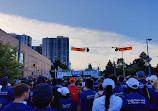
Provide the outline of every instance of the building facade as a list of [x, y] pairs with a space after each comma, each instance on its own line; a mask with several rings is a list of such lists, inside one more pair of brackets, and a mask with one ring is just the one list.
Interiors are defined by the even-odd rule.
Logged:
[[38, 46], [32, 46], [32, 50], [33, 49], [42, 55], [42, 45]]
[[[25, 44], [21, 43], [21, 52], [20, 61], [22, 62], [23, 66], [23, 76], [26, 77], [30, 75], [41, 75], [46, 76], [51, 69], [51, 61], [40, 54], [34, 50], [30, 47], [26, 46]], [[0, 43], [5, 43], [3, 44], [9, 43], [13, 47], [19, 46], [19, 40], [16, 39], [5, 32], [4, 31], [0, 29]], [[36, 64], [36, 67], [33, 66], [33, 64]]]
[[24, 34], [22, 35], [18, 35], [14, 33], [10, 33], [8, 34], [15, 38], [19, 40], [26, 45], [30, 47], [32, 47], [32, 37], [28, 36]]
[[43, 47], [42, 45], [42, 55], [51, 60], [52, 64], [55, 60], [60, 60], [62, 63], [67, 65], [68, 67], [69, 65], [69, 39], [68, 37], [58, 36], [56, 37], [58, 38], [43, 38], [42, 43]]

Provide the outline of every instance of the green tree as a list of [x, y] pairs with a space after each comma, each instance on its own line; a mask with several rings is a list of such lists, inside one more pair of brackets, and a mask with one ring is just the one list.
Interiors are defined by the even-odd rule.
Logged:
[[93, 69], [91, 63], [88, 65], [88, 69]]
[[114, 74], [114, 68], [112, 62], [109, 60], [106, 66], [106, 69], [105, 74]]
[[18, 48], [17, 47], [11, 48], [10, 44], [8, 43], [6, 44], [0, 44], [0, 78], [7, 76], [9, 79], [9, 81], [15, 80], [16, 79], [20, 79], [18, 78], [22, 77], [21, 71], [22, 73], [21, 69], [18, 68], [23, 64], [19, 63], [18, 62], [16, 58], [18, 50]]

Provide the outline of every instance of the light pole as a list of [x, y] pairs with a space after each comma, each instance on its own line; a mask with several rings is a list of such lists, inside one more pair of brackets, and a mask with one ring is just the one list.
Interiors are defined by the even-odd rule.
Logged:
[[114, 70], [114, 75], [116, 75], [116, 71], [115, 60], [116, 57], [113, 58]]
[[151, 76], [151, 73], [150, 65], [149, 61], [150, 63], [149, 56], [149, 50], [148, 45], [148, 41], [151, 41], [153, 39], [149, 38], [151, 39], [146, 39], [147, 49], [147, 56], [148, 64], [149, 72], [149, 76]]

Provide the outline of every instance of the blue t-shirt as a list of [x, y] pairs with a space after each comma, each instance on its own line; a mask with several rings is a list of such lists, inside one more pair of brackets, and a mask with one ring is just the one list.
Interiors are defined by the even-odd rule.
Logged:
[[45, 107], [47, 108], [38, 109], [40, 108], [33, 109], [33, 111], [58, 111], [56, 110], [55, 110], [49, 107]]
[[7, 104], [8, 104], [14, 101], [15, 97], [12, 89], [6, 87], [2, 87], [0, 94], [0, 98], [3, 98], [7, 100]]
[[118, 82], [120, 83], [122, 88], [123, 88], [123, 92], [126, 93], [127, 93], [127, 87], [128, 87], [126, 83], [124, 82]]
[[3, 98], [0, 98], [0, 111], [1, 111], [2, 108], [6, 105], [7, 105], [7, 100]]
[[144, 79], [143, 79], [139, 81], [139, 88], [138, 93], [143, 96], [144, 96], [144, 85], [146, 85], [147, 86], [149, 90], [151, 95], [151, 100], [150, 98], [149, 102], [153, 107], [154, 97], [154, 89], [151, 83], [148, 82]]
[[95, 95], [94, 91], [90, 90], [88, 90], [84, 92], [80, 95], [79, 105], [81, 106], [81, 111], [92, 111], [92, 107], [94, 99], [94, 95]]
[[122, 98], [123, 102], [122, 110], [125, 111], [148, 111], [150, 107], [145, 97], [144, 97], [137, 93], [131, 93], [133, 94], [128, 94], [124, 97]]
[[114, 91], [113, 89], [113, 94], [117, 96], [124, 97], [124, 95], [123, 88], [121, 87], [115, 86]]
[[12, 102], [14, 103], [11, 103], [5, 106], [2, 110], [3, 111], [32, 111], [32, 107], [29, 106], [22, 103], [18, 103]]
[[155, 97], [154, 95], [154, 100], [153, 104], [155, 111], [158, 111], [158, 89], [154, 89]]
[[69, 98], [65, 99], [61, 98], [60, 101], [60, 103], [62, 111], [73, 111], [74, 109], [74, 103], [72, 98]]

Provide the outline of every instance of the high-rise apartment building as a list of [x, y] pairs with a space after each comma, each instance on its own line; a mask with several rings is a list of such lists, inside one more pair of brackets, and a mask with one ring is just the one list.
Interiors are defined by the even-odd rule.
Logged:
[[26, 45], [30, 47], [32, 47], [32, 38], [31, 37], [24, 34], [22, 35], [18, 35], [14, 33], [10, 33], [8, 34], [15, 38], [19, 40]]
[[52, 64], [55, 60], [60, 60], [63, 64], [65, 63], [68, 67], [69, 65], [69, 39], [68, 37], [58, 36], [56, 37], [58, 38], [43, 38], [42, 43], [43, 47], [42, 45], [42, 55], [51, 60]]
[[39, 45], [41, 46], [32, 46], [32, 50], [33, 49], [42, 55], [42, 44]]

